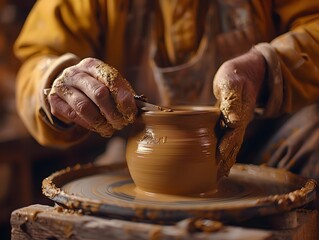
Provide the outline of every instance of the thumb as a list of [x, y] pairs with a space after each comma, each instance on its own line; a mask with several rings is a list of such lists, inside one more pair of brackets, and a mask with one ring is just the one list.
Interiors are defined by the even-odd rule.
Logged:
[[243, 115], [242, 106], [242, 101], [240, 91], [231, 91], [227, 90], [229, 91], [224, 91], [221, 95], [221, 97], [220, 108], [223, 119], [226, 125], [231, 128], [235, 128], [240, 125], [240, 121], [241, 122], [243, 118], [242, 113]]
[[229, 128], [225, 130], [224, 134], [220, 139], [218, 143], [217, 149], [216, 156], [218, 163], [218, 179], [219, 179], [224, 176], [228, 176], [230, 170], [233, 165], [235, 164], [237, 156], [244, 138], [245, 128], [243, 127], [238, 127], [234, 128]]

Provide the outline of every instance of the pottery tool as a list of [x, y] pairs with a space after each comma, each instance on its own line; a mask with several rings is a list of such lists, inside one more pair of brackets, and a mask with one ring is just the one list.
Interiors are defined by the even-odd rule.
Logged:
[[170, 108], [165, 107], [149, 103], [144, 95], [135, 95], [134, 98], [136, 103], [138, 107], [139, 108], [144, 111], [159, 111], [172, 112], [174, 111]]
[[[135, 102], [138, 108], [144, 111], [159, 111], [172, 112], [173, 110], [169, 108], [153, 104], [149, 103], [144, 95], [134, 95]], [[43, 90], [44, 95], [48, 95], [50, 93], [51, 89], [52, 88], [47, 88]]]

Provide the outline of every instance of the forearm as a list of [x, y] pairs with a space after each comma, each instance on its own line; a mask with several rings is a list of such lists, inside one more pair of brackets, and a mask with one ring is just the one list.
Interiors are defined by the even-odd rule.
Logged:
[[268, 95], [263, 116], [268, 117], [273, 117], [281, 114], [294, 112], [303, 107], [319, 100], [319, 76], [318, 72], [319, 64], [319, 20], [306, 24], [276, 38], [270, 43], [263, 43], [256, 45], [256, 49], [262, 53], [267, 63], [267, 73], [264, 86], [267, 87]]
[[43, 97], [43, 89], [51, 86], [52, 82], [63, 69], [69, 66], [77, 64], [80, 60], [76, 57], [66, 56], [65, 53], [71, 52], [78, 56], [82, 59], [86, 56], [91, 56], [95, 55], [95, 50], [100, 49], [99, 40], [100, 32], [98, 20], [95, 16], [99, 8], [95, 1], [87, 0], [75, 0], [65, 1], [61, 0], [49, 1], [40, 0], [36, 3], [27, 19], [15, 44], [14, 49], [17, 58], [21, 60], [22, 65], [17, 77], [17, 86], [16, 95], [18, 112], [29, 131], [39, 143], [46, 146], [63, 147], [67, 147], [81, 141], [87, 132], [81, 128], [73, 126], [62, 126], [50, 123], [48, 116], [51, 116], [49, 107], [46, 105], [46, 101]]
[[288, 112], [294, 112], [304, 106], [315, 102], [319, 100], [319, 76], [318, 72], [319, 66], [319, 20], [312, 23], [302, 26], [281, 36], [274, 40], [271, 44], [275, 49], [279, 57], [284, 81], [283, 111]]

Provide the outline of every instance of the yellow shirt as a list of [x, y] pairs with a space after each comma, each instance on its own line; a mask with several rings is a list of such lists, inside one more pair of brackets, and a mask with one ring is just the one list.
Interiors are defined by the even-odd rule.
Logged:
[[[143, 93], [155, 102], [169, 103], [178, 93], [173, 92], [171, 98], [164, 99], [161, 88], [152, 74], [156, 71], [162, 73], [177, 66], [185, 66], [196, 59], [204, 42], [212, 49], [204, 59], [214, 59], [206, 63], [207, 77], [213, 80], [213, 73], [223, 61], [247, 51], [250, 47], [259, 43], [266, 42], [271, 44], [261, 50], [268, 63], [268, 73], [274, 93], [272, 97], [278, 102], [276, 109], [269, 109], [268, 116], [277, 115], [284, 112], [293, 112], [319, 99], [319, 1], [282, 0], [221, 1], [180, 1], [160, 0], [156, 1], [140, 0], [38, 0], [30, 14], [15, 45], [15, 53], [23, 62], [17, 78], [17, 110], [30, 132], [41, 144], [59, 147], [68, 147], [86, 137], [87, 131], [76, 126], [61, 128], [49, 124], [44, 110], [45, 100], [42, 95], [43, 88], [49, 87], [56, 75], [66, 67], [74, 64], [86, 57], [96, 57], [118, 69], [127, 79], [138, 93]], [[142, 69], [144, 74], [137, 73], [136, 69]], [[198, 89], [207, 88], [204, 82]], [[200, 93], [188, 96], [196, 98]], [[209, 10], [211, 19], [206, 20]], [[276, 85], [279, 80], [282, 84]], [[210, 36], [204, 41], [206, 35]], [[278, 65], [278, 70], [273, 69]]]

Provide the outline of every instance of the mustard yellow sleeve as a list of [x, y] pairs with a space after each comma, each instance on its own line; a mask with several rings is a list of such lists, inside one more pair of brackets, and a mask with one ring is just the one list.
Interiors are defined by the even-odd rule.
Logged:
[[32, 136], [42, 145], [61, 148], [65, 148], [78, 142], [87, 136], [88, 132], [79, 126], [75, 126], [51, 125], [47, 114], [48, 110], [43, 95], [43, 88], [51, 86], [52, 82], [55, 78], [64, 68], [78, 63], [81, 59], [89, 56], [94, 57], [98, 57], [101, 52], [101, 43], [103, 36], [102, 27], [99, 20], [101, 16], [101, 11], [104, 7], [100, 2], [91, 0], [38, 0], [29, 15], [15, 44], [15, 54], [23, 62], [17, 76], [16, 95], [18, 112]]
[[276, 38], [270, 43], [279, 57], [283, 82], [283, 96], [281, 108], [281, 112], [294, 112], [306, 105], [319, 101], [319, 1], [282, 0], [275, 1], [274, 9], [275, 23], [279, 33], [283, 33]]

